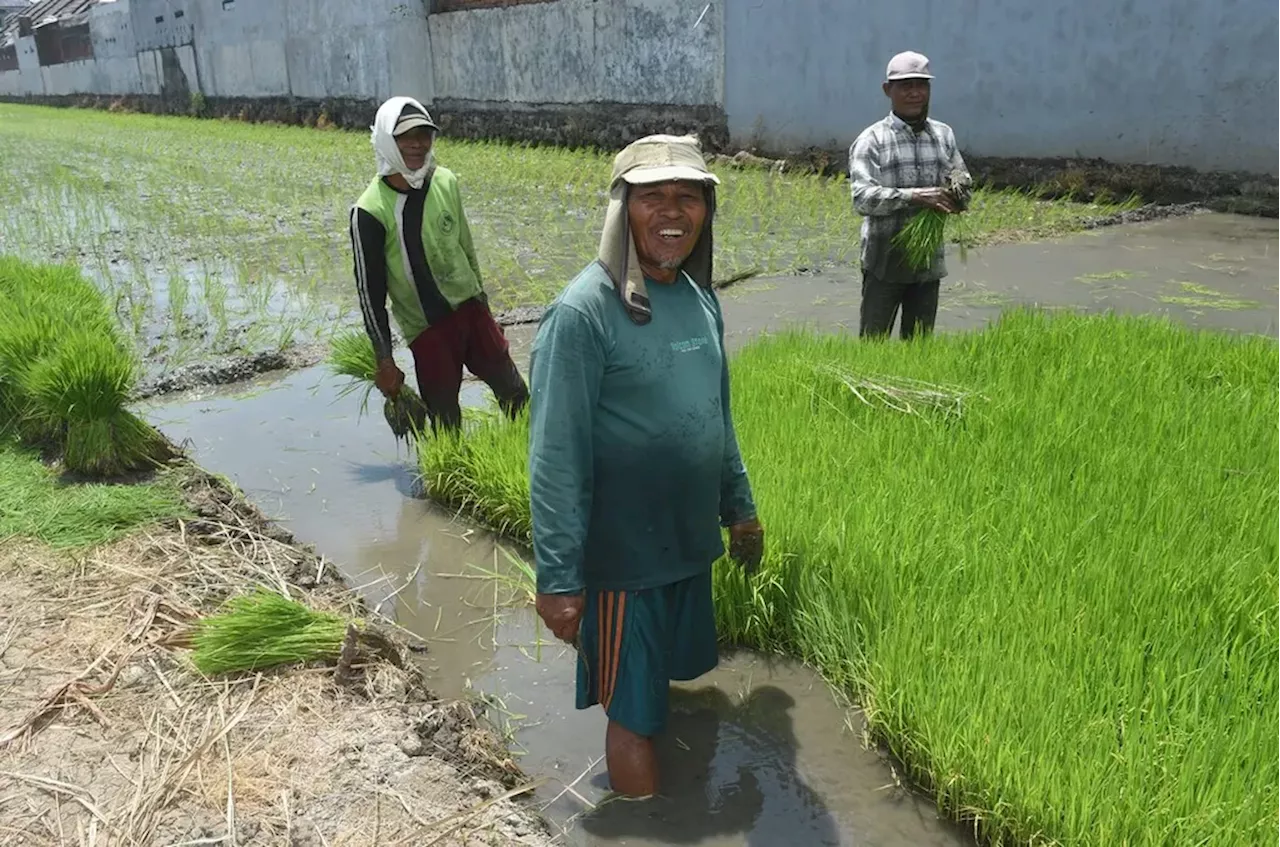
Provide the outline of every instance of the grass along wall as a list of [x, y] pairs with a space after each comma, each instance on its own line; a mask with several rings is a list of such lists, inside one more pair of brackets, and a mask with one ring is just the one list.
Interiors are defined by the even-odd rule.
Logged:
[[[752, 582], [721, 562], [715, 574], [720, 635], [728, 642], [798, 655], [863, 704], [872, 726], [950, 814], [973, 821], [985, 836], [1018, 844], [1234, 845], [1270, 842], [1277, 834], [1277, 510], [1277, 347], [1271, 340], [1196, 332], [1158, 320], [1013, 312], [984, 332], [944, 335], [913, 344], [866, 344], [835, 336], [783, 335], [750, 343], [732, 362], [735, 422], [769, 538], [766, 563]], [[528, 539], [527, 426], [493, 421], [460, 438], [427, 439], [419, 450], [429, 493], [518, 538]]]

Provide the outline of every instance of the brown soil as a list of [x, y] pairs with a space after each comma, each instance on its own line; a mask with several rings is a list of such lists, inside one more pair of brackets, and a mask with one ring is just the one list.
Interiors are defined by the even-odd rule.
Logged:
[[422, 648], [391, 636], [392, 649], [358, 658], [354, 683], [339, 687], [330, 666], [311, 666], [216, 678], [202, 677], [186, 658], [191, 621], [231, 594], [264, 584], [318, 608], [369, 617], [328, 566], [215, 479], [183, 465], [171, 472], [181, 474], [192, 516], [94, 549], [69, 553], [15, 539], [0, 546], [0, 795], [0, 845], [167, 845], [183, 843], [254, 845], [543, 845], [551, 842], [544, 821], [521, 801], [531, 787], [471, 704], [434, 699], [411, 655]]

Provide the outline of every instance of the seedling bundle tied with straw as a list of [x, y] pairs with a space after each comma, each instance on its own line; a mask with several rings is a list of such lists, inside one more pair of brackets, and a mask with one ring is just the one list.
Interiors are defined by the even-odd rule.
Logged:
[[[901, 253], [908, 268], [913, 271], [923, 271], [930, 267], [945, 238], [945, 231], [949, 219], [954, 220], [960, 228], [959, 218], [932, 208], [926, 208], [915, 214], [893, 238], [892, 243]], [[967, 210], [972, 196], [972, 178], [965, 170], [954, 169], [945, 176], [943, 185], [958, 212]], [[967, 258], [966, 242], [963, 236], [958, 240], [962, 262]]]

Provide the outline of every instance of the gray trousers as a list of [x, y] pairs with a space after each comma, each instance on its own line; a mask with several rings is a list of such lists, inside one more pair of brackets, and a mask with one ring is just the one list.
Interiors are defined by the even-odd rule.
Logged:
[[903, 340], [933, 333], [939, 300], [940, 281], [902, 282], [889, 281], [864, 272], [860, 313], [860, 337], [882, 337], [890, 334], [900, 308], [902, 313], [900, 335]]

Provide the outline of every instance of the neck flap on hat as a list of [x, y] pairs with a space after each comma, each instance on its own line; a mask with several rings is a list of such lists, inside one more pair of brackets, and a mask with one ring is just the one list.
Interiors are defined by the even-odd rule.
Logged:
[[400, 174], [415, 191], [421, 188], [434, 165], [434, 148], [429, 152], [422, 168], [412, 171], [407, 168], [394, 136], [394, 129], [405, 106], [412, 105], [426, 114], [426, 109], [414, 98], [400, 96], [389, 99], [381, 105], [376, 114], [374, 125], [371, 128], [371, 141], [374, 148], [378, 175], [383, 177], [394, 174]]
[[[640, 265], [629, 223], [627, 200], [631, 186], [620, 176], [613, 181], [597, 260], [607, 271], [630, 319], [639, 326], [651, 322], [652, 314], [644, 273]], [[704, 182], [703, 187], [707, 208], [707, 215], [697, 242], [679, 270], [689, 276], [698, 286], [708, 289], [712, 287], [713, 226], [716, 202], [715, 186]]]

